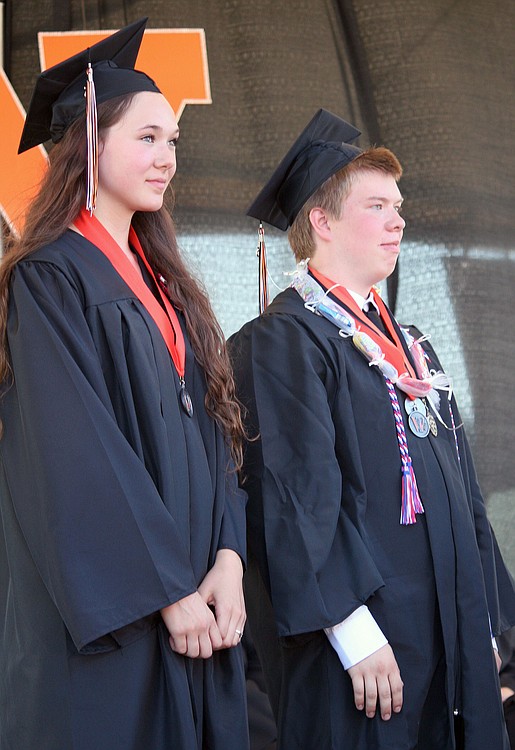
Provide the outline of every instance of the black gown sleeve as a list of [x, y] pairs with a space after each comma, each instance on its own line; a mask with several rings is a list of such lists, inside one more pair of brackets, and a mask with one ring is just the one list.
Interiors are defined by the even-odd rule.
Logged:
[[268, 587], [280, 635], [293, 635], [333, 626], [345, 618], [384, 583], [360, 534], [342, 504], [342, 475], [335, 449], [335, 431], [329, 392], [336, 392], [335, 379], [342, 375], [335, 373], [315, 340], [292, 315], [266, 315], [247, 325], [229, 341], [239, 397], [248, 413], [247, 425], [251, 439], [247, 446], [244, 469], [245, 487], [249, 495], [248, 514], [248, 542], [259, 561], [263, 579]]
[[[480, 488], [468, 439], [459, 410], [454, 397], [452, 397], [451, 406], [455, 422], [461, 472], [473, 519], [476, 538], [482, 566], [492, 633], [497, 636], [511, 627], [515, 621], [515, 608], [514, 581], [504, 562], [493, 530], [487, 516], [487, 511], [482, 492]], [[430, 366], [438, 370], [443, 371], [439, 358], [430, 344], [426, 341], [422, 344], [430, 359]], [[410, 325], [409, 330], [416, 339], [422, 335], [418, 328]]]
[[8, 339], [14, 379], [1, 404], [4, 433], [1, 450], [8, 491], [24, 540], [37, 569], [77, 648], [81, 650], [100, 637], [136, 621], [197, 590], [188, 549], [141, 459], [137, 456], [116, 423], [100, 363], [85, 317], [80, 293], [63, 271], [48, 263], [24, 262], [17, 266], [11, 288]]
[[246, 508], [247, 496], [245, 492], [238, 487], [238, 483], [237, 474], [231, 461], [227, 469], [225, 481], [226, 485], [224, 509], [218, 546], [218, 550], [223, 549], [230, 549], [236, 552], [240, 557], [244, 565], [246, 564]]
[[483, 569], [492, 633], [497, 636], [511, 627], [515, 621], [515, 585], [513, 579], [504, 562], [493, 530], [487, 516], [487, 511], [479, 485], [466, 433], [462, 429], [458, 431], [460, 448], [461, 462], [464, 479], [471, 501], [477, 542]]

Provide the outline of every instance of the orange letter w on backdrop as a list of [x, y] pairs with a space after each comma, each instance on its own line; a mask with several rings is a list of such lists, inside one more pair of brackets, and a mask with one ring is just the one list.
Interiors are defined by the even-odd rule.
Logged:
[[[210, 104], [211, 99], [204, 29], [150, 29], [145, 32], [136, 66], [152, 77], [175, 111], [178, 121], [186, 104]], [[0, 212], [13, 231], [18, 233], [23, 225], [24, 214], [37, 188], [46, 167], [46, 151], [41, 145], [18, 156], [17, 151], [25, 116], [23, 108], [4, 71], [0, 67], [0, 111], [2, 115], [3, 136], [0, 146]], [[41, 69], [49, 68], [109, 35], [113, 31], [86, 32], [78, 31], [60, 33], [42, 32], [38, 34]]]

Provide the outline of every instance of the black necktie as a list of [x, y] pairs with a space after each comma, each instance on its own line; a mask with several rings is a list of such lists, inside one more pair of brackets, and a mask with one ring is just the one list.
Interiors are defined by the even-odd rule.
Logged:
[[386, 330], [383, 322], [379, 314], [373, 304], [369, 303], [367, 311], [364, 312], [367, 317], [381, 332], [386, 333]]
[[378, 329], [386, 336], [392, 341], [392, 338], [385, 326], [383, 321], [373, 304], [369, 303], [369, 307], [368, 311], [364, 311], [367, 317], [375, 326]]

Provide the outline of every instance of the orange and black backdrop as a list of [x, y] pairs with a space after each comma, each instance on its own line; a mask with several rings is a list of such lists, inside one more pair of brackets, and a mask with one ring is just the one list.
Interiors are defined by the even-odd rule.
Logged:
[[[515, 4], [509, 0], [173, 0], [27, 0], [8, 4], [5, 28], [5, 69], [25, 108], [39, 67], [36, 32], [81, 29], [115, 29], [146, 14], [153, 28], [205, 28], [212, 104], [186, 107], [181, 119], [175, 213], [182, 249], [210, 292], [217, 313], [227, 335], [257, 313], [256, 223], [245, 216], [245, 209], [299, 131], [320, 105], [350, 120], [363, 130], [360, 145], [384, 144], [396, 152], [406, 170], [401, 186], [405, 199], [406, 233], [398, 274], [384, 290], [399, 319], [429, 332], [447, 370], [453, 375], [491, 517], [511, 566], [515, 569], [515, 459], [515, 308], [512, 301], [515, 277]], [[267, 238], [274, 289], [285, 286], [292, 262], [284, 234], [270, 231]]]

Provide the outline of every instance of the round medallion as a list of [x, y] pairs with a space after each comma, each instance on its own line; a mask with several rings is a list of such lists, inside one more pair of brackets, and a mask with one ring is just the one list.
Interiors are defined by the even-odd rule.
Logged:
[[410, 399], [412, 398], [406, 398], [404, 403], [406, 412], [409, 416], [413, 411], [417, 411], [425, 416], [427, 413], [427, 409], [424, 401], [420, 398]]
[[430, 431], [430, 425], [426, 414], [416, 410], [412, 410], [408, 416], [408, 424], [413, 434], [420, 438], [426, 437]]

